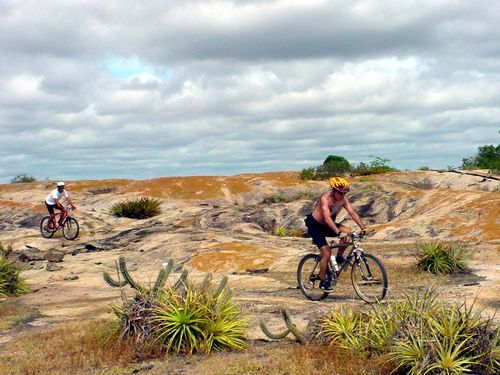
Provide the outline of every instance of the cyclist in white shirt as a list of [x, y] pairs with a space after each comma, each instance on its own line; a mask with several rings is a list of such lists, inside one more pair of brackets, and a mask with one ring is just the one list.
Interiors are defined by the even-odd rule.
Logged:
[[76, 207], [73, 203], [66, 190], [65, 189], [65, 182], [58, 182], [56, 189], [55, 189], [49, 193], [45, 200], [45, 203], [49, 212], [51, 219], [57, 229], [61, 225], [60, 221], [56, 226], [55, 219], [55, 214], [54, 209], [62, 211], [60, 217], [63, 218], [66, 211], [65, 206], [59, 201], [63, 198], [70, 204], [73, 209], [76, 209]]

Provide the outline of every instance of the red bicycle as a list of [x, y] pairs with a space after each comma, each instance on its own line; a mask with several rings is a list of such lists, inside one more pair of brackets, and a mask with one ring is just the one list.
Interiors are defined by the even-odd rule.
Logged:
[[[63, 234], [66, 239], [70, 240], [74, 240], [78, 236], [79, 232], [79, 225], [76, 219], [70, 216], [69, 212], [72, 208], [67, 206], [64, 212], [56, 212], [53, 220], [50, 216], [45, 216], [42, 220], [40, 224], [40, 229], [41, 233], [44, 238], [51, 238], [57, 230], [61, 228]], [[55, 223], [62, 223], [60, 226]], [[63, 214], [62, 218], [59, 217]]]

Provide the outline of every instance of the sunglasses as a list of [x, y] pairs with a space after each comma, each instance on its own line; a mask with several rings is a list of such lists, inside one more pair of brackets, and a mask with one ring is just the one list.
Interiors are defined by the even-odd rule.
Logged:
[[343, 196], [347, 194], [347, 191], [344, 192], [334, 189], [335, 192], [340, 194], [343, 195]]

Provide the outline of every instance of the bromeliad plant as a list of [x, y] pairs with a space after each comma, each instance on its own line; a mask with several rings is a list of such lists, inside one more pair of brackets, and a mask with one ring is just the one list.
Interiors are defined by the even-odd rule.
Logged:
[[436, 274], [449, 274], [467, 270], [466, 260], [467, 256], [467, 252], [461, 243], [446, 243], [435, 241], [431, 241], [429, 242], [425, 242], [419, 245], [416, 255], [417, 259], [417, 267], [422, 270]]
[[28, 286], [25, 280], [20, 275], [21, 270], [17, 263], [9, 259], [8, 255], [12, 250], [12, 245], [7, 246], [5, 250], [0, 242], [0, 297], [15, 296], [29, 292]]
[[357, 353], [364, 353], [368, 355], [379, 355], [389, 358], [394, 374], [460, 374], [465, 373], [498, 374], [500, 370], [498, 361], [499, 345], [498, 335], [499, 329], [493, 318], [486, 318], [471, 305], [449, 305], [438, 301], [436, 292], [430, 290], [422, 294], [416, 293], [401, 301], [371, 306], [368, 311], [345, 308], [336, 310], [322, 319], [320, 324], [321, 328], [319, 335], [327, 338], [331, 343]]
[[173, 261], [169, 261], [168, 265], [160, 271], [154, 286], [149, 288], [137, 283], [131, 276], [126, 268], [125, 259], [121, 257], [118, 268], [125, 281], [113, 280], [106, 272], [103, 277], [107, 283], [114, 287], [122, 287], [128, 284], [137, 292], [133, 298], [129, 299], [122, 293], [123, 305], [113, 307], [113, 311], [120, 319], [121, 338], [133, 338], [140, 346], [152, 344], [167, 352], [192, 354], [200, 351], [208, 353], [213, 350], [234, 349], [243, 349], [246, 345], [245, 331], [246, 321], [231, 291], [226, 288], [228, 279], [225, 275], [217, 286], [209, 273], [201, 283], [197, 284], [187, 281], [188, 272], [184, 270], [178, 281], [169, 287], [165, 287], [165, 283], [173, 267]]

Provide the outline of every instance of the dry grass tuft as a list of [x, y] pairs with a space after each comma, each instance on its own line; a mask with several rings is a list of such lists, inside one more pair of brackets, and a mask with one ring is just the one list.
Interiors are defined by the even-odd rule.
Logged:
[[6, 353], [0, 355], [0, 374], [70, 374], [97, 373], [97, 369], [127, 366], [140, 360], [152, 357], [154, 353], [138, 353], [135, 349], [135, 344], [128, 341], [119, 341], [115, 323], [103, 320], [82, 322], [75, 322], [44, 330], [39, 330], [27, 332], [19, 336], [13, 341], [9, 342]]

